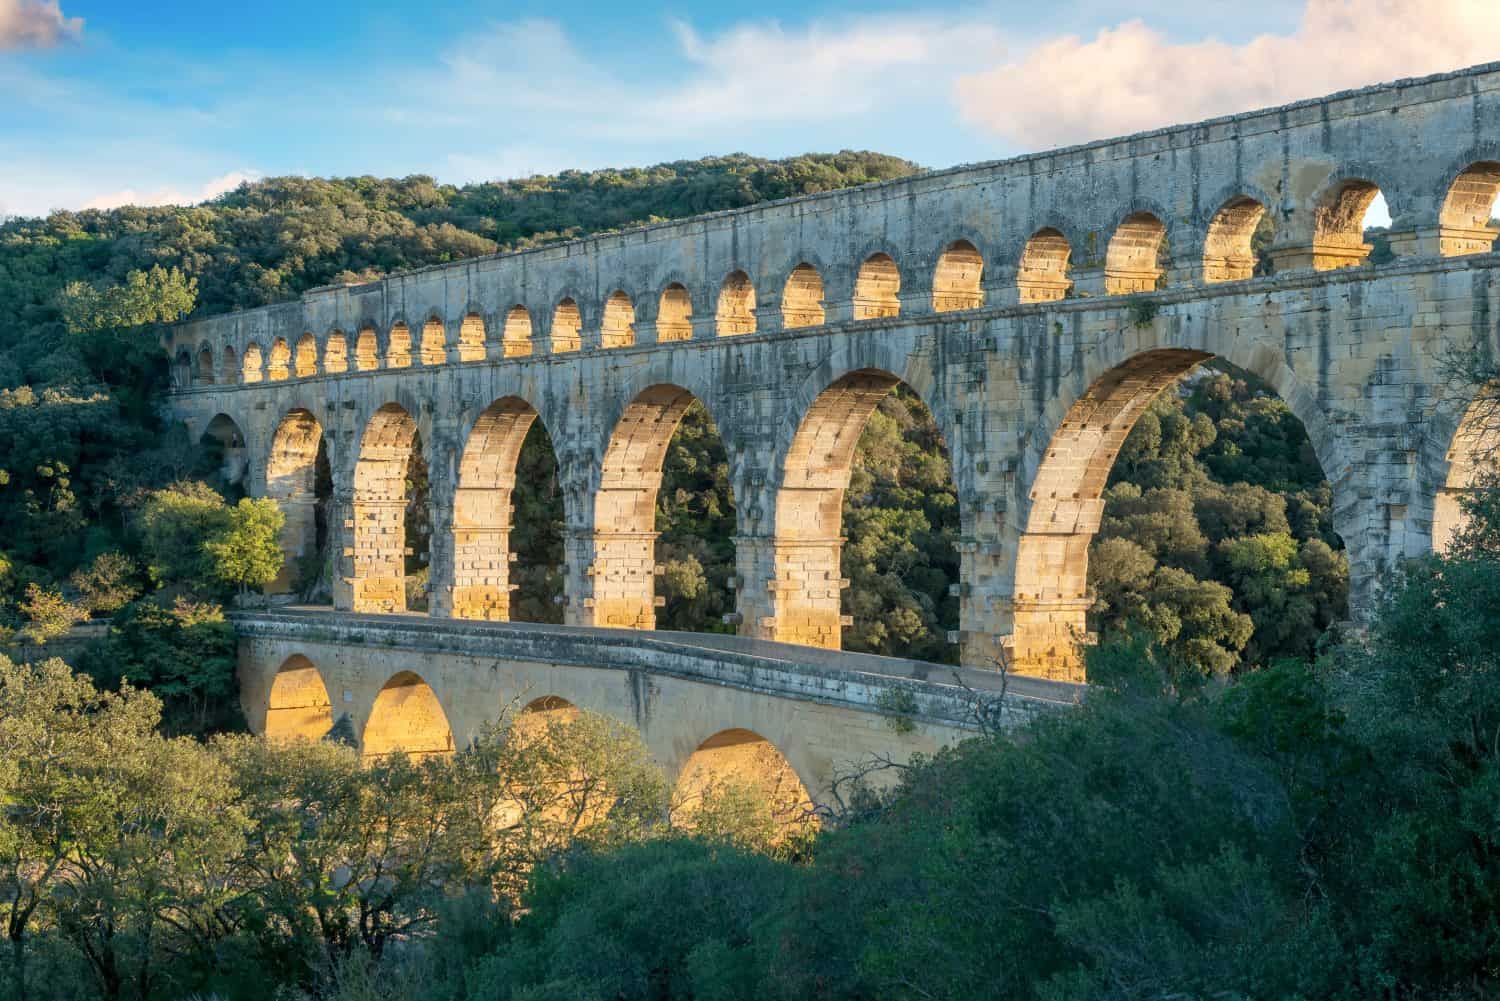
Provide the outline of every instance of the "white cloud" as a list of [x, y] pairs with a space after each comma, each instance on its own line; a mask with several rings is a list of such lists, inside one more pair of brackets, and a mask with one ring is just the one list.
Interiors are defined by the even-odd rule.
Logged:
[[176, 205], [189, 205], [203, 202], [233, 190], [243, 183], [256, 180], [263, 176], [259, 171], [240, 169], [211, 179], [190, 192], [171, 185], [145, 191], [129, 188], [97, 195], [84, 203], [83, 209], [110, 209], [128, 205], [141, 206]]
[[15, 49], [48, 48], [78, 38], [81, 34], [84, 22], [82, 18], [65, 16], [60, 9], [59, 0], [0, 0], [0, 50]]
[[1500, 52], [1500, 3], [1495, 0], [1309, 0], [1295, 31], [1288, 35], [1263, 35], [1235, 46], [1214, 39], [1177, 43], [1138, 19], [1102, 30], [1090, 41], [1072, 35], [1040, 43], [1020, 59], [965, 76], [956, 85], [955, 94], [966, 122], [1030, 147], [1046, 147], [1101, 138], [1277, 104], [1395, 78], [1450, 70], [1495, 59]]

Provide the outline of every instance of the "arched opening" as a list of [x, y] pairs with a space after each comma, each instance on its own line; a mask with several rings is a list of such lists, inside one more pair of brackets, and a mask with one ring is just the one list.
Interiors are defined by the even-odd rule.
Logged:
[[445, 712], [431, 687], [417, 674], [405, 670], [392, 677], [378, 693], [363, 735], [362, 752], [366, 760], [397, 753], [419, 758], [434, 755], [449, 755], [455, 751], [454, 739]]
[[286, 414], [279, 423], [274, 435], [266, 472], [266, 495], [276, 500], [286, 519], [281, 536], [281, 547], [286, 558], [280, 575], [265, 589], [270, 593], [286, 593], [319, 576], [319, 555], [327, 532], [323, 506], [331, 494], [331, 477], [325, 437], [315, 416], [307, 410], [297, 409]]
[[935, 313], [978, 308], [983, 305], [984, 297], [981, 287], [983, 260], [976, 248], [967, 240], [958, 240], [948, 245], [939, 258], [934, 274], [932, 306]]
[[252, 343], [245, 348], [242, 367], [241, 382], [247, 384], [261, 383], [264, 375], [264, 363], [262, 351], [258, 344]]
[[1347, 615], [1348, 568], [1333, 522], [1333, 496], [1306, 431], [1287, 405], [1260, 379], [1202, 352], [1165, 348], [1139, 354], [1101, 376], [1070, 408], [1049, 442], [1030, 486], [1030, 505], [1018, 547], [1012, 606], [1011, 667], [1016, 673], [1084, 681], [1079, 645], [1095, 633], [1142, 632], [1163, 651], [1204, 674], [1226, 674], [1282, 658], [1311, 658], [1323, 629]]
[[1061, 232], [1052, 228], [1044, 228], [1033, 235], [1026, 244], [1021, 257], [1018, 275], [1019, 301], [1023, 304], [1057, 301], [1065, 298], [1074, 283], [1068, 277], [1071, 249], [1069, 242]]
[[1250, 197], [1236, 197], [1220, 208], [1211, 221], [1206, 236], [1203, 265], [1205, 282], [1211, 284], [1251, 279], [1256, 271], [1257, 256], [1255, 245], [1257, 232], [1268, 218], [1264, 205]]
[[412, 361], [412, 339], [409, 327], [403, 322], [398, 322], [392, 326], [389, 334], [385, 365], [386, 369], [403, 369], [409, 367]]
[[200, 438], [200, 445], [208, 452], [210, 459], [217, 467], [219, 477], [227, 487], [242, 489], [248, 472], [248, 459], [245, 436], [235, 421], [226, 414], [218, 414], [209, 422]]
[[215, 383], [214, 363], [212, 350], [207, 344], [200, 348], [197, 358], [195, 378], [197, 382], [207, 385], [211, 385]]
[[328, 335], [324, 350], [324, 372], [330, 374], [344, 374], [348, 369], [347, 341], [343, 331], [335, 330]]
[[814, 266], [805, 262], [797, 265], [789, 275], [783, 290], [782, 305], [783, 324], [786, 330], [821, 325], [826, 322], [824, 298], [825, 294], [824, 285], [820, 274]]
[[574, 722], [582, 714], [574, 704], [558, 696], [545, 696], [533, 700], [524, 707], [511, 723], [510, 733], [513, 738], [525, 741], [534, 740], [544, 735], [550, 728]]
[[486, 355], [486, 331], [483, 319], [478, 313], [470, 312], [464, 316], [460, 326], [458, 351], [460, 362], [484, 361]]
[[332, 706], [326, 686], [316, 667], [304, 655], [293, 655], [282, 664], [273, 680], [270, 693], [263, 736], [273, 740], [317, 740], [323, 738], [333, 726]]
[[315, 336], [310, 333], [305, 333], [298, 339], [294, 361], [294, 373], [297, 378], [307, 378], [317, 374], [317, 346]]
[[375, 330], [369, 326], [359, 330], [356, 341], [355, 368], [360, 372], [376, 370], [380, 367], [378, 336]]
[[1500, 407], [1492, 396], [1486, 394], [1467, 407], [1447, 451], [1447, 475], [1435, 499], [1432, 532], [1432, 551], [1441, 554], [1448, 552], [1456, 538], [1468, 524], [1469, 517], [1463, 506], [1463, 501], [1475, 487], [1495, 477], [1500, 470]]
[[753, 333], [757, 330], [755, 291], [745, 271], [735, 271], [725, 278], [718, 299], [716, 315], [716, 331], [718, 336], [726, 336]]
[[659, 302], [657, 329], [657, 338], [659, 342], [672, 342], [689, 340], [692, 336], [692, 307], [691, 298], [685, 287], [679, 283], [672, 283], [663, 290]]
[[173, 383], [178, 389], [189, 389], [193, 384], [193, 362], [191, 354], [188, 349], [184, 348], [178, 351], [173, 361], [172, 372]]
[[541, 420], [533, 420], [523, 438], [513, 467], [509, 545], [511, 561], [508, 572], [510, 587], [509, 616], [510, 620], [560, 624], [564, 619], [564, 547], [565, 513], [559, 466], [548, 431]]
[[1443, 256], [1460, 256], [1493, 252], [1500, 228], [1496, 220], [1497, 199], [1500, 195], [1500, 162], [1481, 162], [1468, 167], [1454, 181], [1445, 199], [1440, 216], [1439, 250]]
[[511, 618], [511, 564], [512, 498], [520, 453], [538, 414], [530, 404], [518, 397], [510, 396], [494, 401], [479, 417], [469, 435], [461, 459], [453, 515], [454, 580], [451, 601], [452, 617], [506, 621]]
[[1147, 211], [1130, 215], [1121, 222], [1110, 242], [1106, 254], [1105, 277], [1106, 294], [1112, 295], [1136, 293], [1155, 290], [1161, 286], [1166, 271], [1166, 227], [1156, 216]]
[[530, 314], [524, 305], [516, 304], [508, 311], [502, 333], [502, 355], [507, 358], [529, 356], [532, 352], [532, 324]]
[[551, 338], [552, 354], [576, 351], [581, 348], [581, 314], [575, 301], [570, 298], [563, 298], [554, 309], [550, 333]]
[[615, 290], [606, 302], [601, 323], [601, 346], [605, 349], [632, 346], [635, 342], [634, 324], [635, 320], [634, 306], [629, 296], [621, 290]]
[[947, 643], [947, 633], [958, 626], [958, 602], [953, 590], [959, 576], [957, 493], [945, 444], [935, 419], [914, 392], [887, 371], [861, 370], [843, 376], [820, 393], [804, 415], [786, 455], [775, 511], [772, 639], [833, 649], [846, 648], [934, 661], [955, 661], [957, 650]]
[[396, 403], [380, 407], [365, 428], [354, 476], [352, 552], [352, 612], [401, 612], [425, 600], [425, 566], [428, 554], [427, 473], [417, 426], [412, 417]]
[[884, 253], [876, 253], [867, 258], [861, 266], [856, 279], [853, 301], [853, 319], [864, 320], [898, 316], [900, 311], [899, 292], [901, 283], [899, 270], [893, 258]]
[[226, 345], [223, 350], [221, 360], [221, 377], [224, 382], [231, 384], [242, 377], [235, 350], [232, 346]]
[[819, 826], [809, 793], [785, 756], [769, 740], [748, 729], [735, 728], [719, 732], [703, 742], [688, 759], [679, 776], [673, 795], [673, 818], [686, 827], [708, 833], [722, 833], [726, 828], [753, 840], [774, 845]]
[[285, 339], [277, 338], [273, 343], [270, 351], [267, 372], [268, 381], [283, 381], [290, 377], [291, 365], [291, 351]]
[[[1316, 270], [1331, 270], [1362, 265], [1370, 258], [1374, 246], [1366, 240], [1366, 217], [1372, 205], [1382, 193], [1375, 184], [1362, 180], [1346, 180], [1328, 194], [1314, 212], [1314, 244], [1311, 255], [1311, 267]], [[1304, 260], [1293, 260], [1293, 266], [1307, 266]]]
[[434, 317], [426, 320], [421, 329], [419, 353], [420, 364], [424, 366], [437, 366], [445, 364], [447, 359], [446, 329], [442, 320]]
[[[727, 608], [727, 580], [733, 561], [733, 503], [728, 491], [727, 462], [716, 428], [691, 392], [674, 385], [655, 385], [641, 392], [625, 409], [613, 431], [602, 462], [601, 485], [595, 497], [591, 624], [638, 629], [668, 628], [704, 630], [720, 625]], [[670, 453], [670, 497], [659, 498]], [[659, 624], [656, 607], [666, 608]], [[671, 530], [659, 536], [658, 525]], [[658, 596], [658, 578], [664, 593]]]

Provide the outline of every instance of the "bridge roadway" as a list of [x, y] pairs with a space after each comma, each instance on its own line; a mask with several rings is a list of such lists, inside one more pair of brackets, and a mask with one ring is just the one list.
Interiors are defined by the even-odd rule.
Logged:
[[835, 776], [877, 755], [904, 762], [916, 753], [930, 753], [976, 731], [976, 705], [1004, 697], [999, 718], [1010, 727], [1046, 710], [1069, 706], [1083, 695], [1081, 685], [886, 657], [825, 650], [737, 636], [444, 619], [415, 614], [358, 614], [313, 607], [287, 607], [232, 615], [240, 637], [239, 668], [243, 706], [253, 731], [269, 734], [319, 736], [345, 713], [367, 754], [399, 748], [420, 753], [460, 748], [486, 723], [528, 707], [544, 710], [564, 705], [598, 712], [634, 726], [670, 776], [679, 777], [700, 750], [759, 744], [783, 756], [815, 801], [826, 795]]

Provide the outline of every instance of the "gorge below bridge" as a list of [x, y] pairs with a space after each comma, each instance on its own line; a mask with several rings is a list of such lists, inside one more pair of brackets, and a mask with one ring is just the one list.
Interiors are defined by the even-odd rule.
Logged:
[[[396, 671], [479, 672], [480, 648], [495, 660], [587, 670], [577, 657], [632, 648], [632, 635], [654, 627], [656, 497], [665, 453], [680, 417], [699, 400], [718, 426], [736, 503], [735, 612], [731, 618], [745, 643], [821, 648], [805, 655], [815, 670], [835, 671], [841, 630], [841, 516], [856, 441], [873, 408], [899, 383], [921, 398], [943, 432], [960, 507], [959, 649], [962, 663], [1065, 684], [1083, 683], [1088, 544], [1099, 527], [1113, 459], [1140, 414], [1165, 389], [1208, 359], [1221, 359], [1262, 378], [1301, 421], [1332, 489], [1334, 523], [1350, 564], [1350, 615], [1368, 616], [1382, 579], [1403, 559], [1443, 547], [1484, 446], [1468, 388], [1451, 384], [1448, 361], [1465, 352], [1495, 352], [1500, 262], [1490, 209], [1500, 191], [1500, 64], [982, 165], [958, 168], [315, 290], [298, 301], [194, 321], [173, 329], [170, 411], [224, 446], [251, 495], [275, 497], [287, 513], [284, 547], [291, 557], [316, 548], [315, 509], [325, 503], [333, 570], [333, 610], [242, 615], [244, 695], [252, 720], [264, 726], [276, 672], [296, 656], [338, 664], [341, 680], [326, 688], [370, 707]], [[476, 626], [510, 618], [511, 492], [525, 432], [538, 420], [547, 428], [565, 498], [564, 627]], [[430, 474], [430, 614], [405, 616], [405, 470], [419, 447]], [[1361, 222], [1378, 193], [1387, 202], [1393, 260], [1372, 266]], [[703, 702], [663, 684], [654, 713], [697, 713]], [[825, 734], [791, 726], [775, 740], [793, 761]], [[640, 649], [711, 640], [679, 633], [638, 635]], [[467, 714], [473, 688], [450, 684], [449, 716]], [[570, 654], [515, 646], [544, 634]], [[798, 690], [724, 689], [796, 702]], [[332, 493], [315, 493], [319, 454], [326, 460]], [[1260, 264], [1252, 240], [1258, 226], [1273, 234]], [[394, 645], [358, 641], [347, 630], [373, 630]], [[844, 710], [819, 716], [815, 727], [845, 726]], [[692, 685], [720, 684], [700, 659]], [[550, 679], [533, 677], [539, 695], [563, 697]]]

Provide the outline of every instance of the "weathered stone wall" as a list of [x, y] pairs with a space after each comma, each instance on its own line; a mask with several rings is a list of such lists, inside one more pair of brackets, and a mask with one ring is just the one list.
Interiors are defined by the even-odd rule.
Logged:
[[[720, 636], [705, 644], [692, 637], [573, 628], [298, 611], [236, 614], [240, 637], [239, 669], [243, 707], [254, 732], [320, 734], [345, 713], [367, 753], [380, 753], [393, 743], [408, 751], [439, 752], [466, 745], [485, 723], [515, 716], [524, 706], [562, 702], [606, 715], [638, 728], [657, 761], [675, 778], [694, 751], [724, 732], [751, 731], [784, 754], [815, 801], [824, 802], [834, 777], [880, 756], [900, 762], [974, 734], [974, 693], [994, 698], [998, 681], [994, 675], [885, 658], [849, 656]], [[1073, 704], [1082, 691], [1076, 685], [1012, 678], [1006, 700], [1005, 722], [1017, 726], [1037, 713]], [[906, 733], [878, 709], [883, 694], [913, 708]], [[428, 688], [436, 700], [407, 711], [399, 732], [393, 734], [391, 704], [425, 699]]]
[[[433, 499], [433, 613], [499, 619], [508, 613], [508, 503], [519, 439], [496, 429], [540, 419], [556, 450], [566, 504], [566, 619], [575, 625], [654, 626], [653, 513], [664, 450], [687, 402], [702, 400], [725, 440], [737, 510], [737, 612], [742, 635], [832, 647], [839, 643], [839, 512], [854, 442], [871, 408], [900, 379], [929, 405], [949, 445], [961, 510], [961, 640], [964, 663], [984, 667], [1007, 653], [1027, 673], [1079, 678], [1074, 639], [1084, 623], [1088, 542], [1099, 525], [1102, 486], [1119, 445], [1150, 398], [1202, 359], [1219, 356], [1266, 379], [1304, 423], [1335, 494], [1335, 525], [1349, 552], [1354, 613], [1370, 609], [1383, 570], [1431, 547], [1436, 498], [1451, 506], [1453, 433], [1465, 402], [1444, 387], [1441, 360], [1450, 347], [1495, 342], [1497, 257], [1485, 250], [1483, 209], [1500, 185], [1500, 68], [1492, 66], [1102, 143], [400, 275], [370, 285], [314, 291], [295, 303], [187, 324], [174, 333], [174, 352], [212, 359], [213, 385], [187, 375], [171, 406], [196, 430], [227, 417], [242, 437], [252, 493], [302, 482], [297, 449], [277, 442], [316, 421], [332, 467], [337, 607], [389, 611], [403, 607], [394, 469], [418, 435], [430, 469]], [[1392, 207], [1396, 263], [1331, 271], [1364, 260], [1360, 217], [1378, 189]], [[1275, 276], [1250, 279], [1252, 231], [1264, 212], [1276, 219]], [[246, 359], [293, 359], [289, 377]]]

